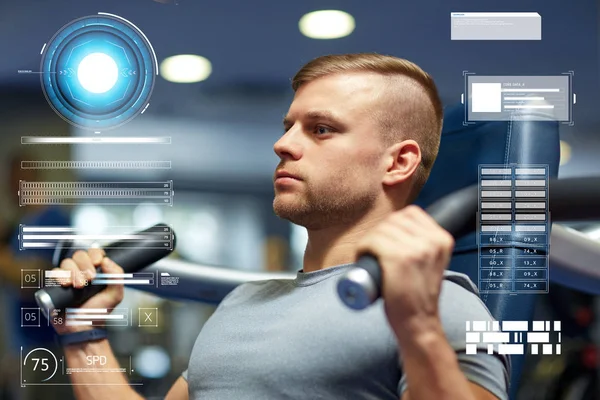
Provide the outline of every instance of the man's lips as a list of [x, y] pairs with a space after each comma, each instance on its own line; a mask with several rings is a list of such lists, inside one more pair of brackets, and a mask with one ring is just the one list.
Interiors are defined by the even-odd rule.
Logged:
[[278, 171], [275, 176], [275, 180], [282, 178], [289, 178], [297, 180], [303, 180], [297, 176], [290, 173], [286, 171]]

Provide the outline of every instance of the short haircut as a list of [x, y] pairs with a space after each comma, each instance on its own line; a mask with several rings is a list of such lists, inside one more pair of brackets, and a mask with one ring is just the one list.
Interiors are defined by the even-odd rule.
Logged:
[[443, 118], [443, 106], [433, 78], [413, 62], [397, 57], [372, 53], [354, 53], [356, 54], [326, 55], [312, 60], [302, 67], [292, 79], [292, 87], [295, 92], [304, 84], [325, 76], [350, 72], [368, 72], [382, 75], [386, 80], [386, 87], [383, 105], [373, 115], [381, 130], [384, 143], [389, 145], [402, 140], [413, 139], [418, 143], [421, 150], [422, 158], [413, 178], [413, 186], [408, 198], [408, 204], [413, 203], [428, 179], [439, 150]]

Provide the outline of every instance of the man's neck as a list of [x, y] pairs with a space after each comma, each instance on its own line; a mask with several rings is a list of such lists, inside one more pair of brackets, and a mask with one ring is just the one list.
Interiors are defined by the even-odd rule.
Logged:
[[363, 236], [368, 231], [389, 214], [390, 210], [385, 211], [373, 212], [365, 216], [360, 220], [354, 223], [347, 225], [338, 225], [328, 228], [317, 230], [308, 230], [308, 241], [303, 262], [303, 272], [311, 272], [334, 266], [356, 262], [355, 258], [357, 243]]

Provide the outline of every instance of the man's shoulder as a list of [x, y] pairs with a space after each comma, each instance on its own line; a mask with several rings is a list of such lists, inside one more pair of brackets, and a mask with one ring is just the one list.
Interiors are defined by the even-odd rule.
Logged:
[[444, 273], [444, 283], [452, 283], [456, 285], [477, 296], [479, 296], [479, 292], [477, 287], [473, 281], [471, 280], [469, 276], [463, 273], [447, 270]]
[[487, 307], [480, 297], [477, 287], [474, 283], [467, 275], [451, 271], [446, 271], [439, 300], [439, 307], [442, 323], [447, 333], [455, 331], [461, 332], [459, 336], [464, 336], [466, 321], [492, 321], [494, 319]]
[[238, 295], [244, 293], [252, 293], [268, 291], [279, 289], [283, 288], [281, 287], [291, 286], [291, 280], [277, 279], [270, 279], [264, 280], [250, 281], [243, 283], [236, 287], [234, 290]]
[[240, 284], [236, 287], [221, 301], [220, 305], [226, 304], [229, 305], [241, 302], [243, 303], [251, 299], [255, 301], [263, 298], [267, 298], [277, 292], [281, 292], [281, 290], [291, 286], [290, 283], [280, 279], [272, 279], [268, 280], [251, 281]]

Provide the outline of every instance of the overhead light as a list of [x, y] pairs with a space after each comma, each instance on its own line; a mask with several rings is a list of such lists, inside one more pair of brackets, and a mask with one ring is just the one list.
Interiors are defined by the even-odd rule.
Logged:
[[165, 79], [172, 82], [181, 83], [190, 83], [202, 81], [208, 78], [212, 71], [212, 66], [209, 60], [201, 56], [195, 55], [185, 54], [169, 57], [163, 60], [160, 66], [160, 75]]
[[144, 229], [148, 227], [161, 222], [165, 219], [163, 216], [163, 208], [156, 204], [150, 203], [142, 202], [134, 209], [132, 217], [133, 217], [134, 226], [138, 229]]
[[93, 205], [85, 205], [75, 209], [73, 215], [73, 224], [77, 231], [83, 234], [97, 234], [104, 233], [107, 228], [112, 225], [112, 216], [104, 207]]
[[321, 10], [305, 14], [299, 21], [299, 28], [302, 34], [308, 37], [316, 39], [333, 39], [347, 36], [352, 33], [355, 27], [355, 20], [351, 15], [343, 11], [335, 10]]
[[560, 142], [560, 161], [559, 165], [562, 165], [567, 164], [571, 157], [571, 146], [566, 142], [562, 140]]

